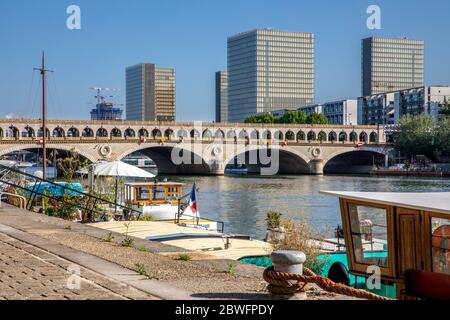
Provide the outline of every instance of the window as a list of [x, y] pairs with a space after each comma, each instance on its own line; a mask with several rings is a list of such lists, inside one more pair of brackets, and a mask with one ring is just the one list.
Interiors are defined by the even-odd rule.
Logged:
[[153, 188], [153, 199], [156, 200], [165, 200], [165, 190], [164, 186], [156, 186], [154, 187]]
[[138, 190], [137, 191], [136, 200], [140, 201], [141, 200], [150, 200], [150, 196], [149, 187], [140, 187], [136, 189]]
[[369, 207], [361, 205], [348, 204], [348, 208], [350, 223], [350, 229], [352, 240], [353, 250], [355, 262], [358, 263], [368, 265], [377, 265], [381, 267], [388, 267], [388, 241], [387, 218], [387, 214], [386, 209]]
[[433, 217], [431, 220], [431, 242], [432, 250], [431, 248], [432, 258], [432, 268], [433, 272], [437, 272], [441, 273], [450, 274], [450, 220], [446, 219], [439, 218]]

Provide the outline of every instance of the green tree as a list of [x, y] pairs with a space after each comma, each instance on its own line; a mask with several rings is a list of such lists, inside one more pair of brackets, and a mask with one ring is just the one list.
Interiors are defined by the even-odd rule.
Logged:
[[247, 123], [264, 123], [268, 124], [275, 123], [275, 118], [273, 115], [269, 114], [261, 114], [252, 116], [246, 118], [244, 122]]
[[440, 110], [439, 113], [440, 114], [444, 116], [444, 118], [446, 118], [450, 117], [450, 104], [446, 98], [445, 97], [444, 101], [443, 105], [442, 105]]
[[73, 178], [77, 170], [87, 166], [88, 165], [88, 161], [80, 156], [73, 148], [68, 156], [63, 158], [56, 159], [56, 164], [59, 172], [62, 172], [63, 176], [63, 180], [69, 182], [73, 181]]
[[406, 115], [401, 118], [399, 123], [400, 127], [398, 131], [394, 133], [393, 137], [394, 139], [394, 145], [397, 150], [409, 156], [419, 155], [425, 155], [431, 157], [435, 148], [434, 139], [436, 131], [436, 126], [431, 116], [422, 115], [414, 116]]
[[435, 140], [437, 147], [437, 149], [441, 151], [445, 154], [450, 156], [450, 117], [446, 117], [440, 121], [439, 127], [437, 127], [436, 132], [436, 136]]
[[307, 120], [307, 116], [305, 112], [301, 110], [300, 111], [292, 110], [288, 110], [290, 111], [286, 111], [282, 117], [278, 118], [277, 123], [292, 124], [305, 124]]
[[311, 124], [329, 124], [328, 120], [323, 114], [319, 114], [315, 112], [313, 113], [307, 117], [307, 119], [306, 123]]

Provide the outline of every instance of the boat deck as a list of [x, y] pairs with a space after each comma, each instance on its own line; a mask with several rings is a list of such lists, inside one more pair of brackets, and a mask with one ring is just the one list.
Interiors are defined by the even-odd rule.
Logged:
[[[225, 245], [227, 241], [226, 237], [231, 236], [217, 232], [188, 226], [181, 226], [171, 222], [137, 221], [131, 221], [128, 228], [128, 234], [130, 236], [148, 240], [156, 241], [181, 248], [188, 251], [193, 251], [207, 253], [211, 259], [227, 259], [238, 260], [244, 257], [265, 256], [269, 255], [273, 248], [270, 244], [263, 241], [241, 238], [229, 238], [230, 247], [226, 250]], [[127, 229], [124, 221], [113, 221], [111, 222], [101, 222], [89, 224], [92, 226], [113, 232], [125, 234]]]

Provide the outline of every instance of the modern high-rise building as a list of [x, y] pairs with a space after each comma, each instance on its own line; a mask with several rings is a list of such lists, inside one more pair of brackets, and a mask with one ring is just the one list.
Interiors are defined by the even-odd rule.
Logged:
[[362, 40], [362, 96], [370, 96], [386, 92], [391, 92], [424, 85], [424, 41], [404, 38], [393, 38], [371, 37]]
[[228, 64], [228, 121], [233, 122], [242, 122], [249, 116], [259, 113], [313, 103], [314, 99], [314, 37], [313, 33], [279, 31], [268, 29], [259, 29], [242, 33], [229, 37], [227, 46]]
[[176, 114], [175, 97], [175, 70], [171, 68], [160, 68], [155, 66], [155, 64], [143, 63], [126, 68], [126, 120], [171, 121], [175, 121]]
[[215, 100], [216, 98], [215, 107], [216, 105], [215, 114], [215, 122], [228, 122], [228, 75], [226, 71], [218, 71], [215, 75]]

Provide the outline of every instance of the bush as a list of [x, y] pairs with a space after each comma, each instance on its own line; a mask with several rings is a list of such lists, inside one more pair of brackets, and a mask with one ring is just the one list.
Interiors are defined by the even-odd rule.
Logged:
[[317, 242], [323, 240], [324, 237], [317, 231], [311, 227], [308, 223], [304, 222], [297, 223], [291, 220], [282, 220], [281, 225], [285, 230], [285, 234], [282, 241], [280, 241], [274, 244], [275, 250], [296, 250], [304, 252], [306, 259], [304, 266], [310, 269], [316, 273], [320, 274], [324, 268], [328, 266], [328, 259], [319, 259], [319, 256], [323, 255]]
[[281, 223], [281, 218], [282, 214], [281, 213], [270, 210], [271, 211], [268, 211], [266, 220], [268, 229], [276, 229], [280, 227]]

